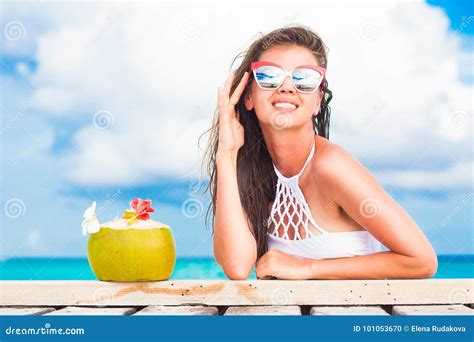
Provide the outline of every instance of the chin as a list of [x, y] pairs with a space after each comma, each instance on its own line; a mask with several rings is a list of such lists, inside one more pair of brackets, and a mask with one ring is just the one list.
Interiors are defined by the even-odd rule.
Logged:
[[311, 122], [311, 116], [305, 115], [300, 111], [296, 110], [291, 111], [273, 111], [269, 116], [269, 123], [274, 129], [278, 129], [280, 130], [300, 127], [304, 126], [307, 122]]

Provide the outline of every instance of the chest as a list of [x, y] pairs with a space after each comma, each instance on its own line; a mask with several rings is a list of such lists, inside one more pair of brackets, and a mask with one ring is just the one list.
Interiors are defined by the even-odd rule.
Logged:
[[268, 204], [269, 219], [268, 232], [275, 234], [279, 237], [295, 240], [308, 238], [322, 233], [321, 227], [331, 226], [335, 224], [341, 227], [341, 220], [345, 220], [341, 212], [341, 208], [331, 200], [330, 195], [325, 187], [314, 177], [307, 177], [289, 182], [279, 182], [276, 187], [275, 192], [275, 200]]

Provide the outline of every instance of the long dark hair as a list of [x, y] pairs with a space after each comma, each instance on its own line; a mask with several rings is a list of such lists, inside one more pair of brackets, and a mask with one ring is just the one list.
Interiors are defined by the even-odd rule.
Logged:
[[[268, 205], [274, 199], [277, 177], [274, 171], [271, 158], [268, 152], [255, 111], [245, 109], [244, 100], [251, 88], [253, 77], [252, 75], [236, 107], [239, 114], [240, 122], [244, 128], [244, 144], [237, 153], [237, 175], [238, 185], [242, 206], [247, 216], [250, 229], [257, 242], [257, 257], [261, 257], [267, 250], [266, 240], [267, 222], [270, 211]], [[243, 58], [242, 62], [235, 72], [235, 76], [231, 89], [232, 94], [245, 72], [249, 70], [251, 62], [256, 61], [265, 50], [273, 46], [284, 45], [295, 45], [307, 48], [313, 53], [320, 66], [327, 68], [327, 61], [326, 48], [322, 40], [314, 31], [307, 27], [299, 25], [278, 29], [262, 36], [251, 44], [247, 51], [242, 52], [234, 59]], [[206, 133], [210, 133], [209, 142], [204, 156], [203, 163], [207, 163], [207, 169], [209, 176], [209, 182], [205, 190], [210, 192], [211, 203], [207, 211], [206, 222], [213, 225], [216, 206], [216, 190], [217, 184], [216, 155], [218, 144], [219, 121], [216, 111], [212, 126]], [[313, 128], [315, 135], [319, 135], [329, 139], [330, 108], [329, 103], [332, 98], [332, 93], [328, 88], [328, 84], [326, 80], [322, 91], [323, 95], [318, 114], [312, 117]]]

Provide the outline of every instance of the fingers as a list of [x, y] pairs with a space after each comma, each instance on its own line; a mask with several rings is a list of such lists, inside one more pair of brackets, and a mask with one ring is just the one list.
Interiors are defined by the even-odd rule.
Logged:
[[261, 268], [257, 270], [256, 271], [256, 277], [259, 279], [265, 280], [278, 279], [270, 273], [270, 271], [265, 268]]
[[243, 76], [235, 90], [230, 99], [230, 104], [235, 105], [237, 104], [247, 84], [249, 77], [249, 73], [247, 72], [245, 72]]
[[223, 107], [222, 96], [222, 87], [218, 87], [218, 110], [220, 113]]
[[228, 100], [230, 93], [230, 91], [235, 74], [232, 72], [230, 72], [226, 80], [223, 91], [223, 95], [227, 97]]
[[[246, 86], [249, 79], [249, 73], [245, 72], [243, 76], [235, 90], [229, 99], [229, 95], [235, 75], [233, 72], [229, 73], [229, 74], [223, 87], [218, 87], [218, 111], [221, 116], [228, 114], [229, 109], [228, 106], [235, 106], [238, 102]], [[239, 113], [236, 112], [236, 118], [239, 119]]]
[[260, 278], [262, 278], [267, 275], [265, 272], [266, 271], [264, 255], [257, 261], [255, 268], [256, 276]]

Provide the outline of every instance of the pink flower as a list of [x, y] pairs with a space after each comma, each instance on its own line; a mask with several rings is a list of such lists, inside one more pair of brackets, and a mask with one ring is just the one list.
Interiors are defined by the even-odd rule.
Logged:
[[154, 210], [151, 206], [152, 201], [150, 200], [143, 200], [139, 198], [135, 198], [131, 201], [130, 205], [131, 207], [135, 212], [135, 214], [136, 218], [144, 220], [148, 220], [150, 217], [149, 213], [154, 212]]

